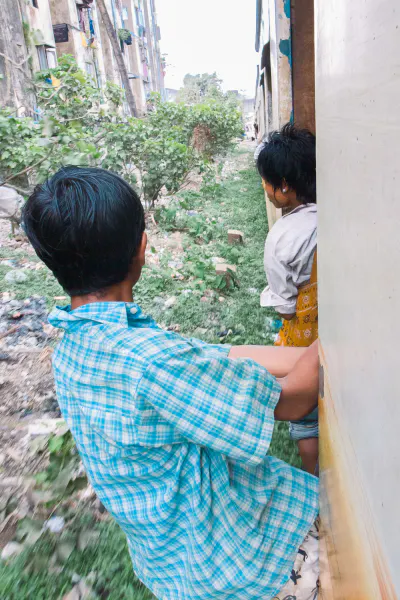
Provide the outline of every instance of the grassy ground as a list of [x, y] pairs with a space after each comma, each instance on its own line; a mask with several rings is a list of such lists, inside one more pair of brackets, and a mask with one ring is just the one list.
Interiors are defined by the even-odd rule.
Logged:
[[[135, 300], [160, 323], [187, 335], [200, 337], [206, 341], [239, 344], [272, 344], [272, 339], [266, 325], [267, 312], [259, 307], [259, 294], [265, 285], [263, 265], [263, 250], [267, 229], [267, 220], [264, 196], [258, 174], [249, 162], [249, 167], [233, 175], [220, 186], [213, 186], [202, 193], [187, 193], [180, 196], [172, 206], [157, 215], [162, 238], [166, 231], [170, 236], [174, 229], [184, 230], [182, 237], [183, 250], [165, 250], [160, 261], [146, 268], [136, 291]], [[49, 565], [53, 550], [51, 538], [46, 538], [32, 549], [26, 551], [8, 566], [0, 565], [0, 600], [44, 600], [60, 598], [71, 589], [71, 577], [74, 572], [82, 576], [95, 573], [95, 588], [101, 598], [112, 600], [145, 600], [153, 598], [134, 577], [123, 536], [115, 524], [107, 522], [98, 524], [101, 533], [99, 543], [82, 551], [74, 550], [61, 573], [52, 573]], [[46, 295], [50, 307], [54, 302], [53, 297], [64, 294], [47, 270], [32, 271], [28, 283], [10, 286], [3, 278], [9, 267], [0, 265], [0, 291], [15, 291], [20, 299], [36, 293]], [[289, 440], [287, 424], [277, 423], [269, 452], [296, 466], [300, 464], [295, 445]], [[220, 257], [237, 267], [238, 287], [223, 288], [223, 283], [215, 274], [212, 257]], [[229, 228], [242, 230], [246, 239], [243, 246], [230, 246], [227, 242], [227, 232]], [[8, 251], [0, 248], [0, 258], [13, 258]], [[25, 570], [34, 557], [39, 561], [33, 569]], [[166, 310], [165, 301], [174, 297], [174, 305]]]
[[[58, 600], [71, 591], [75, 574], [87, 579], [89, 585], [96, 592], [96, 597], [111, 600], [155, 600], [153, 595], [140, 583], [134, 575], [124, 536], [118, 526], [110, 521], [95, 525], [100, 535], [97, 543], [82, 551], [75, 550], [67, 560], [61, 572], [51, 566], [54, 553], [54, 537], [50, 534], [42, 539], [32, 548], [27, 550], [8, 565], [0, 564], [0, 600]], [[84, 521], [90, 519], [83, 516], [77, 522], [77, 527], [81, 527]]]

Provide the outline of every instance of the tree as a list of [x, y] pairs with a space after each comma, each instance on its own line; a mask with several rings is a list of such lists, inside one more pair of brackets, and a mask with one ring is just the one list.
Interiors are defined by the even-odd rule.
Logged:
[[184, 86], [179, 92], [178, 101], [188, 104], [196, 104], [202, 102], [207, 97], [215, 99], [222, 99], [224, 95], [221, 86], [222, 80], [218, 78], [216, 72], [210, 74], [207, 73], [194, 75], [188, 74], [184, 77]]
[[126, 67], [121, 50], [120, 43], [112, 23], [104, 0], [97, 0], [97, 6], [99, 11], [110, 41], [124, 88], [127, 102], [129, 106], [131, 115], [135, 117], [137, 116], [137, 111], [135, 99], [131, 87]]
[[[122, 119], [117, 110], [122, 98], [122, 89], [113, 84], [108, 85], [104, 93], [110, 101], [107, 110], [101, 102], [102, 95], [88, 75], [79, 68], [73, 56], [63, 54], [55, 68], [40, 72], [32, 83], [42, 118], [35, 122], [30, 118], [18, 118], [10, 109], [0, 110], [0, 186], [7, 185], [26, 195], [30, 194], [34, 186], [49, 177], [63, 165], [101, 166], [118, 173], [136, 187], [146, 207], [152, 207], [163, 189], [173, 194], [184, 186], [191, 171], [200, 170], [203, 176], [213, 169], [213, 160], [216, 155], [224, 155], [243, 129], [240, 112], [226, 102], [210, 100], [203, 104], [191, 105], [162, 102], [159, 94], [151, 94], [153, 109], [144, 119], [132, 118]], [[56, 88], [48, 81], [58, 81]]]

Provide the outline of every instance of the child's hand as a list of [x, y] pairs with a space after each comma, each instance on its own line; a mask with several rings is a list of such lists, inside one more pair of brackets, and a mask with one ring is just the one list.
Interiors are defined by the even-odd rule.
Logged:
[[279, 380], [282, 387], [282, 391], [280, 399], [275, 410], [275, 418], [278, 420], [298, 420], [303, 418], [313, 410], [317, 406], [318, 398], [319, 372], [318, 340], [307, 349], [286, 377]]

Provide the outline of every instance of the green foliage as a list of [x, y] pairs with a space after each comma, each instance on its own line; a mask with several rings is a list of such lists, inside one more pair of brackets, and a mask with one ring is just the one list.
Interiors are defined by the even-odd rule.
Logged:
[[201, 184], [200, 191], [203, 197], [208, 200], [213, 200], [215, 201], [222, 197], [223, 192], [222, 185], [217, 182], [216, 174], [216, 170], [212, 165], [207, 165], [203, 173], [202, 186]]
[[5, 108], [0, 111], [0, 177], [6, 179], [26, 168], [30, 164], [42, 158], [44, 149], [38, 145], [39, 138], [37, 129], [31, 119], [20, 119], [13, 115]]
[[139, 189], [147, 207], [153, 206], [164, 186], [169, 193], [174, 193], [179, 190], [189, 172], [195, 167], [198, 160], [192, 148], [171, 137], [169, 129], [165, 127], [154, 128], [150, 119], [141, 120], [137, 119], [131, 119], [126, 123], [110, 124], [103, 142], [107, 151], [102, 162], [103, 167], [123, 174], [133, 186], [139, 182]]
[[131, 32], [127, 29], [125, 28], [122, 28], [118, 29], [118, 38], [122, 41], [124, 42], [131, 38], [132, 36]]
[[[211, 99], [200, 104], [190, 105], [162, 102], [157, 94], [152, 94], [151, 100], [154, 110], [149, 114], [148, 119], [154, 135], [161, 130], [167, 128], [170, 136], [177, 141], [194, 147], [199, 154], [208, 159], [225, 154], [230, 150], [241, 133], [243, 128], [242, 117], [239, 109], [231, 104]], [[200, 135], [201, 139], [197, 140]]]
[[64, 164], [101, 166], [116, 171], [137, 188], [146, 206], [152, 207], [163, 189], [172, 195], [180, 190], [192, 170], [207, 173], [207, 165], [216, 155], [225, 153], [232, 145], [241, 128], [241, 119], [238, 111], [227, 104], [213, 101], [203, 105], [188, 106], [181, 104], [163, 103], [156, 93], [149, 98], [152, 109], [144, 119], [122, 119], [118, 111], [123, 101], [123, 90], [114, 84], [108, 82], [103, 93], [109, 103], [109, 111], [102, 104], [102, 95], [88, 75], [78, 68], [76, 61], [71, 55], [63, 55], [55, 68], [40, 72], [33, 84], [43, 118], [36, 123], [31, 119], [20, 119], [11, 114], [7, 109], [0, 111], [0, 179], [11, 185], [17, 185], [28, 193], [34, 184], [42, 182]]
[[147, 590], [134, 575], [125, 537], [119, 527], [112, 520], [96, 524], [91, 516], [83, 514], [78, 517], [65, 533], [59, 536], [47, 532], [43, 533], [35, 545], [28, 545], [22, 554], [9, 563], [0, 562], [0, 599], [5, 600], [38, 600], [61, 599], [72, 590], [74, 585], [72, 580], [78, 576], [84, 578], [95, 593], [97, 598], [106, 598], [110, 600], [154, 600], [154, 596]]
[[[184, 225], [183, 252], [179, 255], [183, 265], [172, 269], [167, 266], [172, 257], [166, 253], [159, 267], [145, 268], [135, 291], [135, 299], [147, 314], [151, 314], [165, 327], [173, 328], [178, 325], [183, 335], [199, 337], [211, 343], [256, 344], [273, 343], [264, 321], [267, 315], [274, 316], [272, 311], [259, 309], [259, 293], [265, 285], [263, 266], [263, 247], [268, 229], [264, 197], [259, 177], [253, 166], [224, 181], [218, 202], [202, 193], [191, 191], [180, 192], [171, 208], [156, 210], [157, 223], [166, 235], [174, 228]], [[73, 498], [71, 504], [66, 503], [57, 508], [57, 514], [65, 516], [66, 528], [61, 534], [52, 534], [42, 528], [44, 521], [42, 514], [20, 521], [16, 536], [26, 548], [22, 554], [8, 562], [0, 562], [0, 598], [6, 600], [34, 600], [60, 599], [72, 590], [72, 577], [77, 575], [86, 578], [97, 596], [109, 600], [150, 600], [154, 597], [141, 585], [134, 575], [124, 535], [113, 521], [98, 522], [81, 514]], [[76, 454], [72, 448], [70, 435], [61, 429], [57, 435], [38, 442], [38, 452], [49, 453], [49, 462], [42, 482], [36, 482], [34, 493], [52, 491], [46, 487], [57, 479], [56, 464], [66, 466], [74, 463], [72, 482], [80, 477], [80, 470], [75, 468]], [[295, 443], [289, 440], [287, 423], [276, 423], [270, 453], [296, 466], [300, 465]], [[222, 257], [227, 263], [237, 265], [240, 287], [219, 290], [212, 257]], [[230, 246], [227, 242], [227, 228], [237, 228], [239, 224], [245, 235], [245, 245]], [[211, 228], [211, 237], [207, 243], [193, 243], [197, 238], [192, 221]], [[177, 303], [169, 310], [164, 310], [163, 299], [172, 295], [177, 296]], [[54, 291], [49, 282], [43, 290], [52, 304]], [[174, 270], [183, 276], [183, 280], [171, 278]], [[9, 258], [6, 249], [0, 249], [1, 258]], [[49, 503], [54, 511], [54, 498]]]
[[242, 117], [240, 111], [228, 104], [212, 101], [207, 103], [193, 106], [191, 110], [191, 121], [194, 129], [201, 128], [207, 133], [203, 153], [209, 157], [214, 157], [218, 155], [225, 155], [233, 146], [235, 140], [241, 133], [243, 128], [242, 121]]
[[37, 501], [47, 505], [60, 502], [64, 497], [68, 497], [75, 492], [86, 487], [88, 482], [86, 476], [82, 471], [81, 462], [74, 441], [70, 432], [65, 428], [60, 433], [54, 434], [47, 438], [36, 441], [38, 453], [47, 452], [49, 456], [48, 464], [46, 469], [35, 476], [36, 485], [34, 493]]
[[124, 92], [122, 88], [116, 84], [109, 81], [107, 81], [105, 87], [104, 94], [107, 100], [116, 108], [118, 108], [122, 106], [124, 98]]
[[206, 97], [221, 100], [224, 96], [221, 87], [222, 80], [218, 78], [216, 72], [210, 74], [207, 73], [194, 75], [188, 74], [184, 77], [184, 86], [179, 92], [178, 101], [187, 104], [195, 104], [203, 102]]
[[[133, 185], [138, 183], [146, 206], [153, 206], [163, 188], [172, 194], [177, 192], [184, 184], [189, 173], [196, 169], [207, 173], [207, 162], [209, 158], [224, 153], [231, 147], [241, 128], [241, 118], [238, 111], [216, 103], [192, 107], [171, 103], [163, 103], [157, 94], [153, 94], [150, 99], [153, 109], [144, 120], [130, 119], [126, 122], [117, 124], [111, 123], [107, 126], [107, 134], [102, 142], [107, 151], [102, 163], [103, 167], [117, 171], [127, 177]], [[202, 146], [196, 145], [195, 130], [200, 127], [210, 132]]]
[[[37, 95], [39, 105], [44, 116], [37, 124], [31, 118], [18, 118], [7, 109], [0, 110], [0, 179], [29, 188], [36, 183], [41, 182], [63, 164], [93, 164], [102, 156], [92, 138], [98, 116], [100, 96], [99, 91], [93, 87], [86, 74], [79, 70], [73, 57], [66, 55], [61, 57], [59, 63], [55, 69], [40, 72], [34, 85]], [[54, 87], [47, 82], [52, 77], [59, 81], [58, 87]]]
[[[58, 64], [55, 68], [39, 72], [36, 76], [36, 84], [34, 85], [38, 100], [38, 104], [48, 117], [65, 124], [65, 120], [71, 119], [74, 124], [81, 119], [85, 119], [85, 125], [94, 118], [98, 112], [101, 98], [100, 90], [94, 86], [91, 78], [79, 68], [74, 57], [70, 55], [64, 55], [59, 58]], [[60, 85], [55, 87], [47, 82], [53, 78], [60, 81]]]

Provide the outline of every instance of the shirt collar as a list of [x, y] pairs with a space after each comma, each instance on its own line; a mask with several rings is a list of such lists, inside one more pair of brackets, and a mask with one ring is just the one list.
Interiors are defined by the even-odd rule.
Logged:
[[92, 321], [107, 324], [117, 324], [126, 327], [138, 320], [146, 320], [153, 321], [143, 314], [143, 313], [138, 305], [134, 303], [114, 302], [97, 302], [84, 305], [72, 311], [70, 305], [63, 307], [55, 307], [49, 316], [49, 320], [50, 324], [56, 327], [68, 330], [81, 321]]
[[294, 214], [298, 212], [303, 211], [307, 208], [307, 212], [317, 212], [317, 205], [314, 203], [310, 203], [306, 204], [303, 204], [297, 207], [288, 213], [284, 215], [282, 215], [282, 218], [284, 218]]

